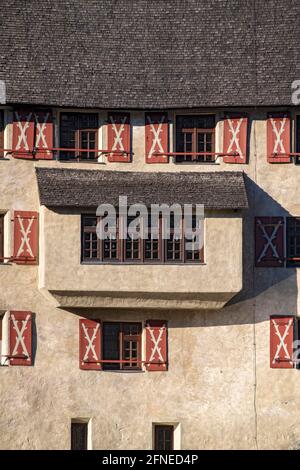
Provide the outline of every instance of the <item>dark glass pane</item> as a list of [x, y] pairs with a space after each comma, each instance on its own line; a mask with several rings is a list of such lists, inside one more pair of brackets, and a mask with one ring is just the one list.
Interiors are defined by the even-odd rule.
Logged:
[[88, 425], [85, 423], [71, 423], [71, 450], [87, 450], [87, 429]]
[[[104, 323], [103, 326], [102, 346], [103, 350], [103, 359], [106, 360], [110, 359], [113, 360], [120, 360], [120, 323]], [[120, 369], [120, 365], [116, 363], [103, 363], [103, 369]]]

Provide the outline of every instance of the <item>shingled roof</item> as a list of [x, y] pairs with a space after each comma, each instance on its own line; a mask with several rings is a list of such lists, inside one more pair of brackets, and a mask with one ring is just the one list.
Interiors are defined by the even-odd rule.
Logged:
[[0, 78], [6, 82], [7, 102], [86, 107], [115, 108], [163, 108], [217, 106], [291, 105], [291, 83], [300, 77], [300, 2], [296, 0], [122, 0], [16, 0], [0, 0]]
[[95, 208], [100, 204], [109, 203], [115, 206], [119, 204], [119, 196], [127, 196], [129, 204], [142, 203], [148, 206], [152, 204], [203, 204], [208, 209], [244, 209], [248, 207], [247, 196], [242, 172], [162, 172], [137, 172], [65, 169], [36, 168], [40, 200], [41, 205], [45, 205], [50, 207]]

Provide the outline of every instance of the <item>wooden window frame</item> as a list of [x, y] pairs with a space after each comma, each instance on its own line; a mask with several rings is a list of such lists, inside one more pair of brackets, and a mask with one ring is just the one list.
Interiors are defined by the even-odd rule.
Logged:
[[[142, 339], [143, 327], [141, 322], [117, 322], [107, 321], [103, 323], [102, 336], [101, 340], [102, 348], [102, 357], [104, 357], [104, 337], [105, 325], [119, 325], [119, 361], [127, 360], [125, 357], [125, 341], [135, 341], [137, 344], [137, 354], [136, 361], [142, 361]], [[142, 363], [138, 362], [136, 365], [131, 365], [126, 363], [111, 363], [111, 365], [108, 363], [103, 363], [103, 370], [113, 371], [115, 370], [138, 371], [142, 370]], [[125, 332], [125, 327], [130, 325], [134, 325], [138, 329], [138, 333], [134, 335], [130, 335]], [[130, 362], [131, 357], [129, 357], [128, 362]], [[116, 364], [120, 366], [117, 369]], [[133, 364], [136, 362], [132, 361]]]
[[[146, 258], [145, 254], [146, 244], [149, 240], [143, 239], [139, 239], [139, 258], [126, 258], [126, 246], [127, 240], [120, 239], [118, 236], [122, 228], [123, 220], [117, 217], [117, 233], [116, 237], [117, 247], [117, 258], [104, 258], [104, 246], [105, 240], [100, 240], [97, 236], [97, 257], [84, 257], [85, 251], [84, 245], [85, 241], [84, 236], [85, 233], [96, 233], [96, 226], [84, 226], [84, 219], [89, 217], [94, 218], [98, 222], [101, 218], [87, 214], [83, 214], [81, 220], [81, 261], [84, 263], [102, 263], [117, 264], [121, 263], [126, 264], [192, 264], [196, 263], [200, 264], [204, 262], [204, 247], [199, 252], [199, 259], [188, 259], [187, 254], [189, 250], [184, 249], [186, 240], [183, 236], [184, 225], [182, 218], [181, 227], [180, 252], [180, 259], [167, 259], [167, 246], [168, 240], [163, 238], [163, 233], [164, 229], [161, 216], [159, 220], [159, 237], [155, 239], [158, 243], [158, 258]], [[172, 233], [172, 229], [170, 229], [170, 233]]]
[[[170, 450], [174, 450], [174, 426], [172, 425], [163, 425], [155, 424], [154, 427], [154, 450]], [[160, 448], [159, 444], [158, 431], [160, 431], [167, 432], [165, 431], [171, 432], [171, 438], [170, 443], [171, 441], [170, 449], [165, 449], [165, 441], [164, 444], [163, 449]]]
[[[183, 152], [190, 153], [184, 148], [180, 148], [178, 140], [178, 130], [177, 117], [184, 116], [194, 118], [199, 118], [207, 116], [213, 116], [215, 124], [213, 128], [202, 128], [194, 127], [190, 128], [182, 127], [181, 129], [181, 133], [186, 134], [192, 134], [192, 148], [190, 152], [194, 153], [198, 152], [198, 134], [211, 134], [211, 149], [209, 153], [215, 153], [216, 135], [216, 114], [176, 114], [175, 146], [177, 152]], [[176, 163], [215, 163], [216, 157], [213, 155], [198, 155], [200, 156], [192, 155], [193, 156], [185, 155], [180, 156], [176, 156], [175, 159]], [[183, 141], [183, 147], [185, 144]]]
[[[95, 162], [97, 158], [98, 149], [99, 145], [98, 143], [99, 139], [99, 114], [95, 112], [84, 112], [68, 111], [64, 111], [60, 113], [59, 120], [59, 137], [60, 145], [67, 148], [65, 144], [62, 145], [62, 115], [71, 115], [75, 116], [79, 121], [81, 116], [92, 115], [97, 116], [97, 127], [93, 128], [89, 127], [85, 128], [79, 123], [76, 125], [76, 129], [72, 130], [74, 133], [74, 148], [78, 148], [82, 149], [82, 132], [95, 132], [95, 149], [94, 156], [90, 157], [90, 153], [81, 152], [80, 154], [71, 150], [69, 151], [59, 151], [59, 160], [64, 161], [72, 161]], [[65, 154], [74, 154], [67, 156]], [[83, 154], [87, 155], [84, 157], [81, 155]], [[89, 150], [89, 148], [86, 149]]]

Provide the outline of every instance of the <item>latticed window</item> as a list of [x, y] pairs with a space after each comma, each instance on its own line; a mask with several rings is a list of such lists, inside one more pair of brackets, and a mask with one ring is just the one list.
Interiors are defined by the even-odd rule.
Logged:
[[[120, 238], [120, 227], [124, 221], [117, 216], [116, 232], [107, 239], [102, 240], [98, 238], [96, 230], [100, 218], [90, 215], [84, 215], [82, 218], [82, 261], [89, 262], [116, 262], [139, 263], [174, 263], [203, 262], [203, 247], [192, 246], [194, 244], [184, 237], [184, 224], [183, 219], [180, 219], [179, 229], [174, 229], [174, 218], [171, 214], [169, 228], [164, 224], [161, 217], [156, 220], [152, 220], [150, 215], [148, 219], [147, 235], [137, 238], [133, 238], [128, 234], [126, 239]], [[143, 235], [143, 224], [136, 223], [137, 231]], [[127, 217], [127, 228], [133, 221], [134, 217]], [[195, 228], [195, 218], [193, 218], [193, 228]], [[191, 242], [191, 247], [186, 244]]]
[[176, 152], [184, 154], [182, 155], [176, 155], [176, 162], [212, 162], [215, 160], [215, 156], [210, 154], [215, 152], [215, 119], [214, 115], [179, 115], [176, 119]]
[[287, 266], [300, 266], [300, 217], [287, 217], [287, 235], [286, 239], [287, 249]]
[[174, 448], [174, 428], [173, 426], [161, 425], [155, 425], [154, 431], [155, 437], [155, 450], [173, 450]]
[[103, 370], [141, 369], [141, 357], [141, 345], [142, 327], [141, 323], [128, 323], [106, 322], [103, 323], [102, 346], [102, 352], [103, 360], [106, 361], [111, 360], [111, 363], [107, 362], [103, 362]]
[[[97, 153], [92, 151], [97, 149], [98, 145], [98, 113], [61, 113], [60, 118], [60, 148], [78, 149], [75, 151], [60, 151], [60, 159], [95, 160]], [[89, 152], [85, 152], [85, 150], [92, 150]]]

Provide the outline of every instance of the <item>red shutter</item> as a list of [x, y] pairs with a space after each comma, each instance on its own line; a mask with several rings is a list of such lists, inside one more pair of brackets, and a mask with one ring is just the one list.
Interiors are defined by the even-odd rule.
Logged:
[[[129, 113], [108, 113], [107, 138], [107, 144], [108, 150], [112, 150], [112, 153], [108, 154], [108, 160], [111, 162], [130, 162], [130, 149], [131, 145], [130, 138], [130, 117]], [[121, 153], [124, 151], [129, 153]]]
[[[273, 163], [291, 163], [290, 150], [290, 118], [288, 114], [280, 114], [269, 114], [267, 122], [267, 154], [268, 162]], [[276, 154], [280, 154], [277, 157]]]
[[38, 264], [38, 213], [30, 211], [14, 211], [14, 253], [13, 257], [15, 262], [18, 264]]
[[52, 114], [50, 110], [48, 111], [38, 111], [34, 114], [35, 118], [35, 145], [38, 149], [36, 156], [36, 158], [41, 159], [52, 159], [54, 154], [46, 149], [53, 148], [53, 125]]
[[79, 319], [79, 365], [80, 369], [89, 370], [101, 370], [101, 364], [96, 361], [101, 361], [101, 324], [99, 320]]
[[255, 263], [256, 267], [284, 267], [284, 217], [255, 217]]
[[238, 153], [238, 156], [227, 156], [225, 155], [223, 159], [225, 163], [238, 163], [243, 164], [247, 162], [247, 142], [248, 120], [247, 116], [227, 115], [224, 121], [224, 144], [223, 153]]
[[155, 320], [148, 320], [146, 323], [146, 362], [145, 366], [148, 371], [166, 371], [168, 366], [167, 361], [167, 324], [165, 321]]
[[168, 163], [169, 159], [167, 155], [153, 155], [153, 153], [157, 152], [161, 153], [168, 152], [168, 135], [169, 131], [168, 118], [168, 113], [146, 113], [145, 118], [145, 143], [146, 163]]
[[294, 318], [291, 316], [272, 316], [270, 319], [270, 368], [293, 368], [293, 352], [294, 330]]
[[[46, 110], [37, 111], [33, 110], [14, 110], [13, 133], [13, 156], [17, 158], [23, 158], [30, 159], [34, 158], [41, 159], [52, 159], [53, 153], [46, 150], [53, 147], [53, 123], [51, 110], [46, 111]], [[36, 146], [39, 149], [35, 156], [31, 153]]]
[[34, 112], [29, 110], [14, 110], [13, 129], [13, 157], [26, 158], [30, 159], [34, 157], [31, 152], [34, 146], [34, 135], [35, 121]]
[[9, 338], [10, 350], [9, 354], [10, 358], [10, 365], [19, 365], [28, 366], [32, 365], [32, 313], [28, 311], [11, 311], [9, 319]]

